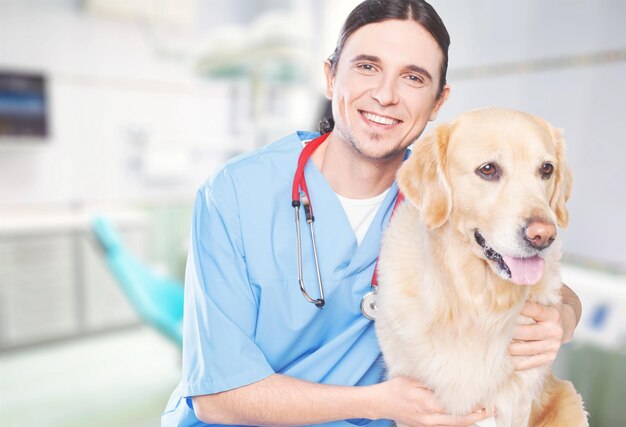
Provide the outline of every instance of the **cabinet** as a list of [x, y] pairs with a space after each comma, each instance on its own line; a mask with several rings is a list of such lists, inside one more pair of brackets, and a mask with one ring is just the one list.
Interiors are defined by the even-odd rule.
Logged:
[[[110, 273], [100, 249], [90, 231], [90, 215], [66, 215], [62, 218], [20, 217], [13, 218], [4, 216], [0, 222], [0, 351], [40, 343], [137, 324], [139, 320], [120, 288]], [[140, 258], [145, 257], [147, 247], [148, 231], [142, 216], [137, 214], [111, 216], [126, 245]]]

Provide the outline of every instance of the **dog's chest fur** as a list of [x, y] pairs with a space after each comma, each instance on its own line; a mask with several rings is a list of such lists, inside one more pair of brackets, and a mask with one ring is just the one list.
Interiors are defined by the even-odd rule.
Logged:
[[499, 278], [468, 249], [469, 243], [461, 241], [452, 229], [442, 230], [435, 240], [421, 223], [417, 210], [409, 203], [404, 203], [397, 211], [386, 233], [380, 263], [380, 284], [376, 325], [378, 337], [391, 377], [402, 375], [416, 378], [434, 390], [439, 401], [450, 413], [465, 414], [482, 404], [491, 409], [497, 408], [502, 417], [513, 417], [504, 406], [527, 404], [538, 395], [545, 368], [515, 372], [507, 350], [523, 303], [529, 298], [552, 304], [558, 300], [557, 292], [560, 282], [557, 269], [547, 269], [543, 282], [533, 288], [514, 285]]

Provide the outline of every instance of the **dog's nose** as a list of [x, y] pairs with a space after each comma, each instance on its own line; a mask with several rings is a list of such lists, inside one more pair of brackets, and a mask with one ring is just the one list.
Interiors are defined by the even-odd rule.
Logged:
[[550, 222], [539, 220], [533, 220], [529, 222], [524, 230], [524, 237], [533, 248], [540, 249], [544, 249], [550, 246], [556, 237], [556, 228], [554, 224]]

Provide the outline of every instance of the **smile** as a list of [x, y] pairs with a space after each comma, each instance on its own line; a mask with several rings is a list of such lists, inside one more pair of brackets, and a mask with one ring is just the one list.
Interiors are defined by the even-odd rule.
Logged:
[[363, 116], [368, 120], [375, 123], [383, 125], [394, 125], [400, 123], [401, 121], [389, 117], [381, 116], [369, 112], [361, 111], [360, 111]]
[[477, 229], [474, 234], [475, 240], [482, 249], [486, 258], [494, 262], [500, 275], [505, 278], [519, 285], [533, 285], [537, 283], [543, 275], [544, 265], [544, 259], [538, 256], [522, 257], [503, 256], [488, 245], [485, 239]]

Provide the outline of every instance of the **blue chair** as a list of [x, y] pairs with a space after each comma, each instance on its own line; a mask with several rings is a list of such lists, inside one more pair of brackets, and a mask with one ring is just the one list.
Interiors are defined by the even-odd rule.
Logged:
[[143, 321], [153, 326], [179, 346], [182, 344], [183, 294], [183, 285], [179, 282], [156, 274], [145, 265], [134, 257], [132, 253], [125, 248], [115, 229], [109, 220], [103, 216], [97, 216], [92, 223], [92, 230], [105, 255], [108, 266], [132, 305]]

